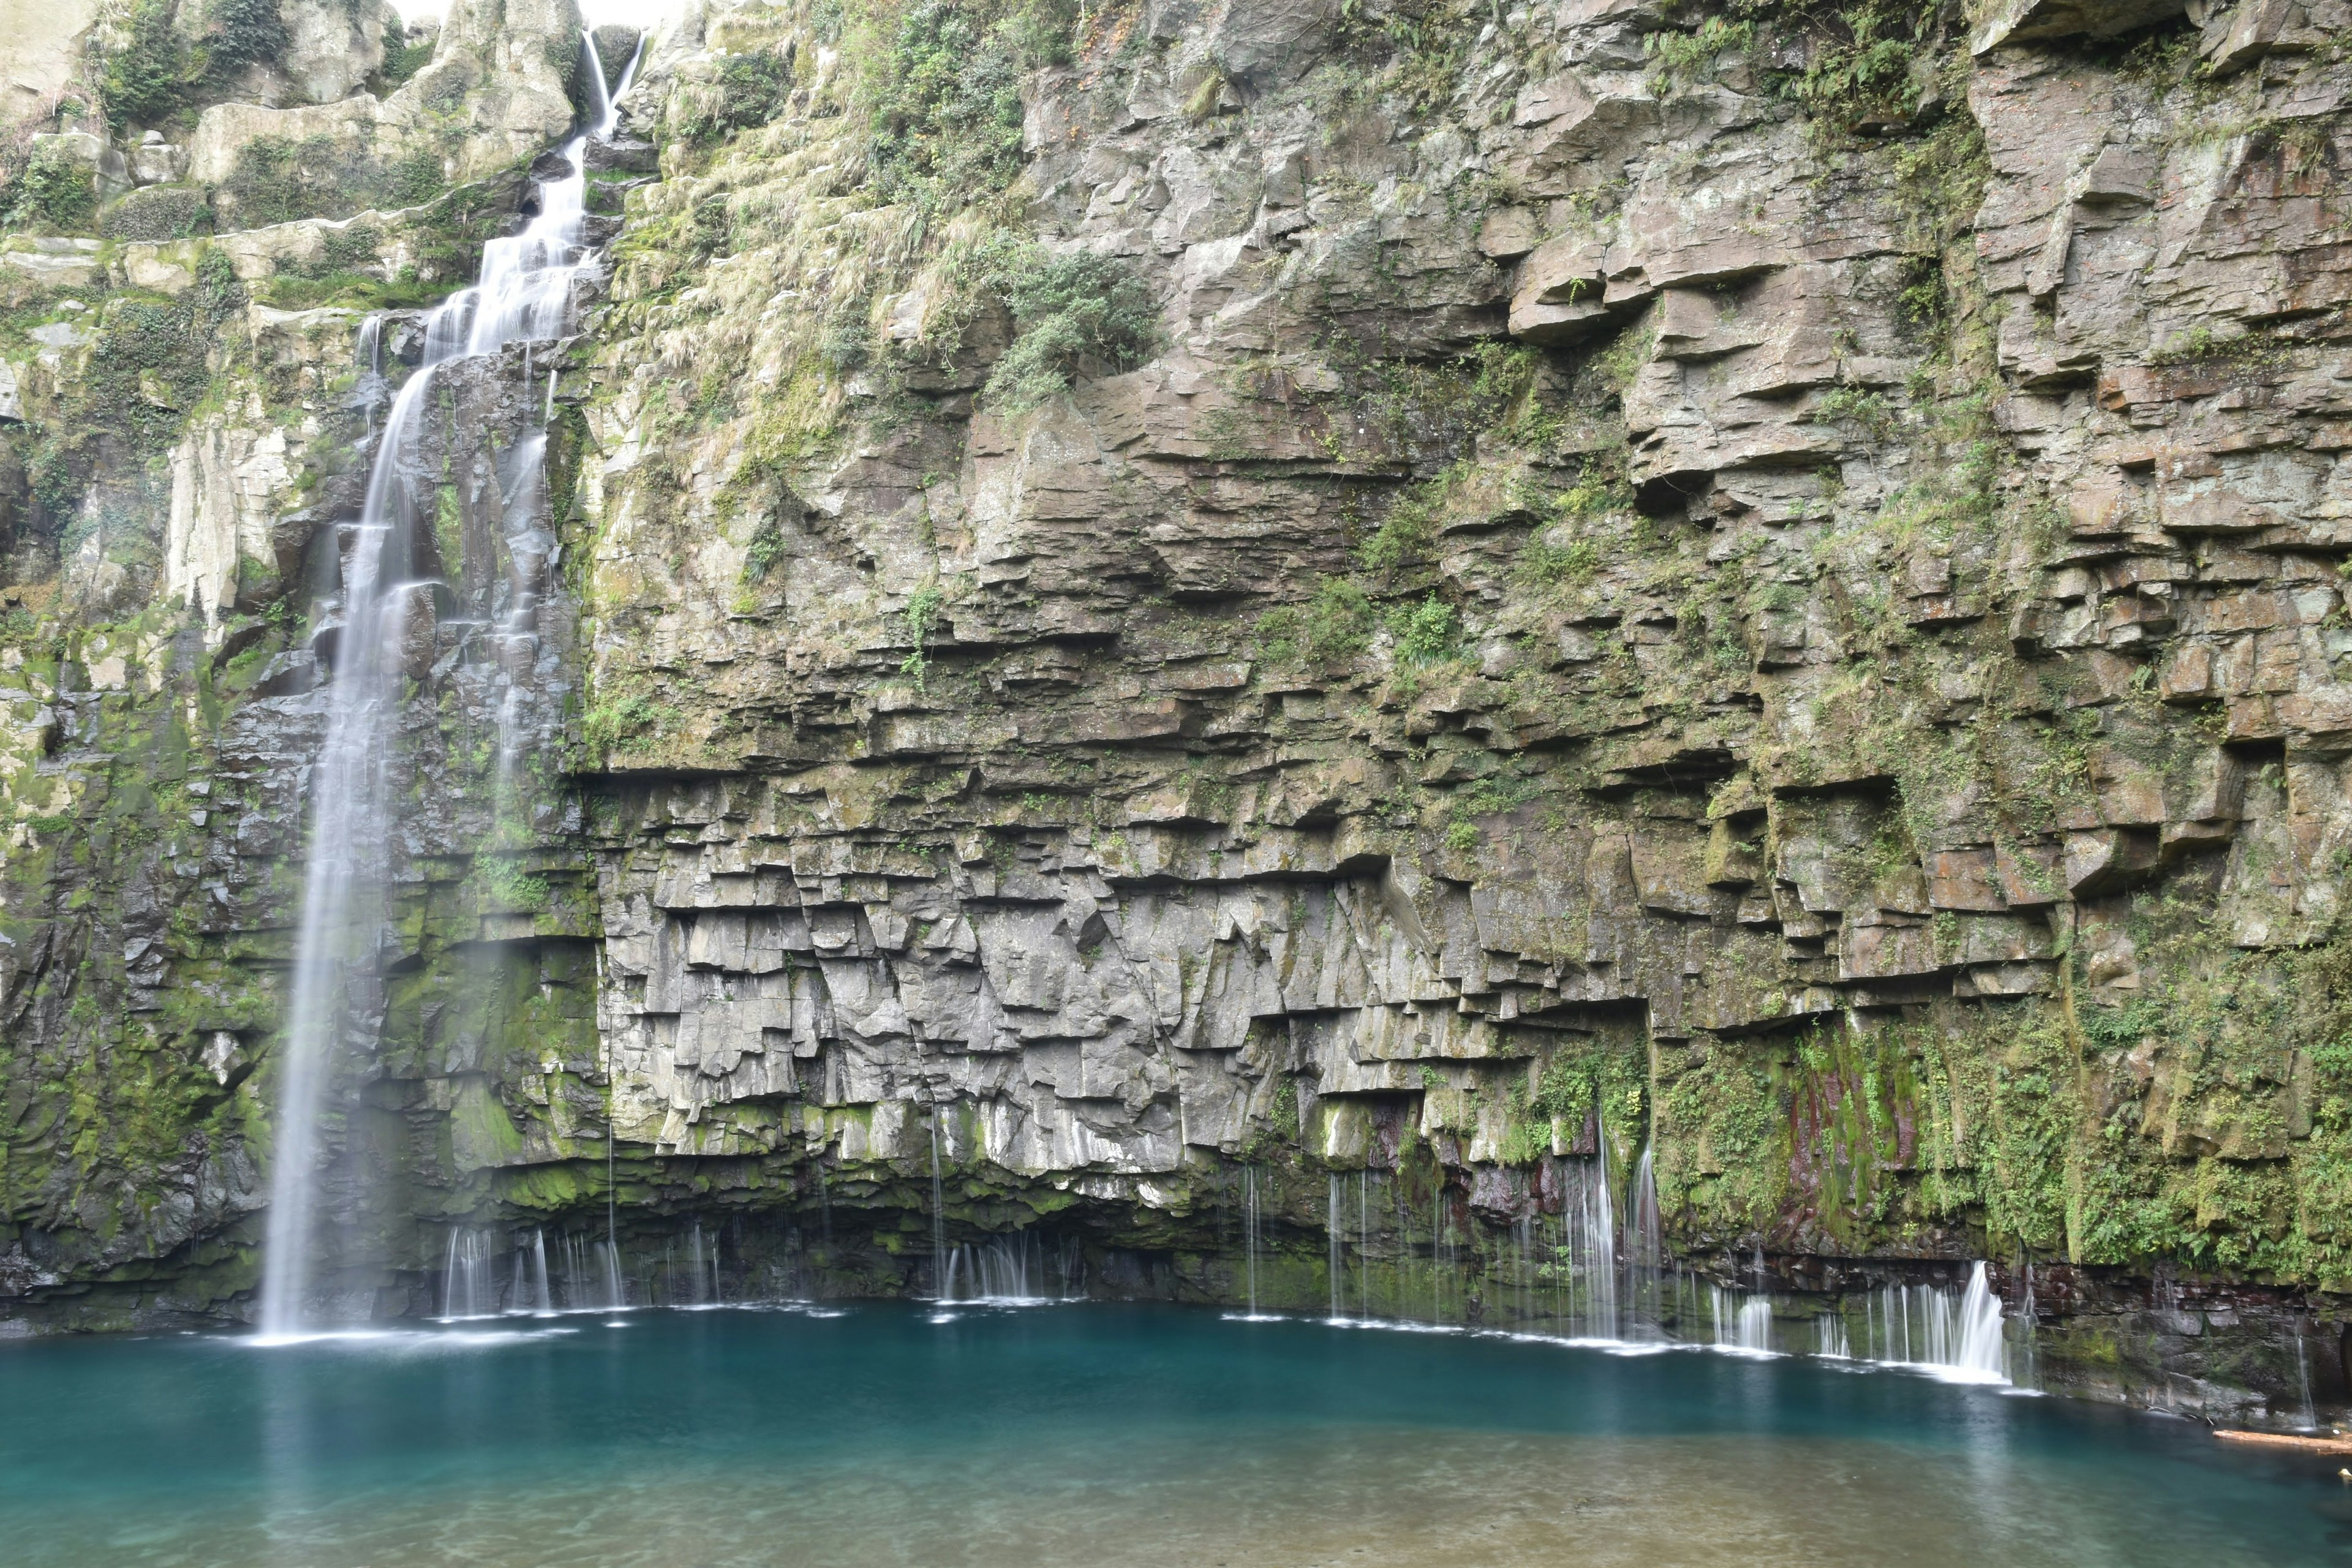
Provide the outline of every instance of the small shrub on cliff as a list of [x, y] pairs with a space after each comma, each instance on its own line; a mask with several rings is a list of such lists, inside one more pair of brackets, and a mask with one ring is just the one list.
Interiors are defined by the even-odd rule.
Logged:
[[24, 171], [13, 186], [12, 222], [45, 225], [68, 232], [87, 229], [95, 219], [96, 195], [91, 169], [66, 145], [52, 142], [42, 143], [30, 157]]
[[1069, 58], [1069, 39], [1080, 8], [1066, 0], [915, 1], [896, 6], [876, 3], [858, 21], [874, 45], [860, 53], [871, 62], [860, 90], [872, 117], [872, 180], [886, 201], [912, 200], [928, 209], [950, 210], [1006, 187], [1023, 165], [1023, 81], [1028, 71]]
[[1392, 609], [1388, 617], [1388, 628], [1393, 639], [1397, 662], [1412, 668], [1444, 662], [1459, 656], [1462, 627], [1454, 608], [1433, 593], [1418, 605]]
[[274, 61], [284, 54], [291, 41], [278, 0], [211, 0], [206, 9], [209, 26], [205, 36], [211, 67], [217, 72], [251, 63]]
[[130, 15], [128, 41], [108, 53], [100, 73], [100, 89], [108, 123], [119, 133], [131, 124], [153, 125], [167, 120], [182, 106], [183, 92], [191, 77], [191, 61], [173, 26], [169, 0], [140, 0]]
[[600, 760], [649, 734], [659, 735], [681, 717], [677, 710], [656, 702], [641, 693], [628, 693], [592, 707], [582, 718], [583, 742], [593, 758]]
[[1256, 628], [1258, 647], [1264, 658], [1276, 664], [1337, 664], [1354, 658], [1369, 648], [1377, 616], [1364, 587], [1343, 577], [1325, 579], [1306, 604], [1277, 606], [1261, 616]]
[[383, 96], [414, 78], [432, 58], [438, 40], [436, 33], [428, 27], [409, 28], [394, 10], [386, 9], [382, 35], [383, 60], [375, 83]]
[[1017, 412], [1042, 405], [1069, 389], [1076, 377], [1128, 370], [1149, 357], [1160, 337], [1154, 303], [1143, 284], [1118, 261], [1087, 251], [1051, 257], [1032, 243], [1004, 248], [989, 274], [989, 283], [1013, 318], [1017, 336], [993, 370], [982, 393], [985, 403], [1002, 412]]
[[1645, 82], [1654, 96], [1665, 99], [1678, 84], [1714, 79], [1716, 61], [1724, 54], [1744, 52], [1754, 43], [1756, 28], [1753, 20], [1717, 16], [1706, 18], [1697, 27], [1687, 31], [1669, 29], [1649, 35], [1643, 41], [1645, 53], [1654, 63]]

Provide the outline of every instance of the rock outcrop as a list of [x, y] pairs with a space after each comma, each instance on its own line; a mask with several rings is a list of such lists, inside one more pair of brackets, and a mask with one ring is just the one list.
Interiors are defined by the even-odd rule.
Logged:
[[[2352, 1250], [2339, 1189], [2352, 1146], [2352, 973], [2343, 959], [2352, 648], [2352, 273], [2342, 5], [2013, 4], [1898, 18], [1878, 6], [1135, 5], [795, 7], [711, 0], [652, 38], [594, 184], [614, 240], [573, 340], [464, 381], [476, 437], [449, 437], [445, 594], [414, 660], [401, 866], [337, 1152], [346, 1298], [421, 1309], [453, 1225], [664, 1234], [725, 1217], [740, 1264], [833, 1289], [929, 1289], [933, 1172], [958, 1237], [1039, 1225], [1084, 1240], [1124, 1289], [1229, 1295], [1234, 1173], [1263, 1182], [1276, 1244], [1321, 1259], [1328, 1183], [1373, 1173], [1465, 1259], [1465, 1307], [1590, 1169], [1653, 1181], [1667, 1242], [1691, 1266], [1822, 1298], [1989, 1257], [2013, 1311], [2042, 1316], [2053, 1376], [2179, 1403], [2280, 1397], [2300, 1339], [2329, 1384]], [[392, 346], [572, 116], [576, 16], [458, 6], [430, 64], [389, 95], [205, 108], [186, 165], [222, 232], [88, 248], [65, 231], [11, 241], [0, 499], [15, 554], [5, 975], [12, 1126], [0, 1298], [43, 1322], [236, 1308], [246, 1288], [320, 660], [302, 617], [323, 616], [370, 428], [343, 390], [364, 305]], [[255, 181], [253, 147], [342, 145], [373, 171], [437, 156], [414, 203]], [[479, 435], [550, 397], [548, 489], [524, 525]], [[504, 587], [545, 597], [527, 640], [500, 631]], [[131, 331], [219, 334], [183, 368]], [[499, 795], [520, 733], [528, 804]]]

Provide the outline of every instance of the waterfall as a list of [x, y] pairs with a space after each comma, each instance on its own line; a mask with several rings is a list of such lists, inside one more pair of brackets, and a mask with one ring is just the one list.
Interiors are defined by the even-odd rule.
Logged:
[[1344, 1247], [1340, 1208], [1340, 1176], [1335, 1172], [1328, 1174], [1327, 1202], [1327, 1264], [1330, 1321], [1339, 1321], [1343, 1318], [1342, 1291], [1344, 1274]]
[[1815, 1321], [1817, 1345], [1816, 1353], [1824, 1358], [1842, 1360], [1852, 1359], [1845, 1321], [1832, 1313], [1817, 1317]]
[[949, 1263], [944, 1242], [943, 1219], [943, 1186], [941, 1173], [937, 1107], [934, 1103], [930, 1118], [931, 1205], [935, 1297], [941, 1301], [952, 1300], [952, 1280], [948, 1271]]
[[443, 1279], [442, 1317], [450, 1318], [477, 1316], [495, 1308], [495, 1301], [485, 1306], [490, 1256], [487, 1233], [468, 1227], [453, 1227], [448, 1235]]
[[[974, 1244], [956, 1246], [950, 1258], [946, 1299], [972, 1300], [993, 1305], [1035, 1305], [1051, 1300], [1045, 1289], [1045, 1270], [1043, 1253], [1034, 1233], [1024, 1231], [988, 1237]], [[1066, 1287], [1073, 1268], [1066, 1250], [1060, 1262]], [[958, 1295], [958, 1281], [969, 1281], [971, 1295]]]
[[[512, 341], [559, 337], [567, 328], [574, 286], [590, 259], [584, 241], [587, 140], [610, 133], [614, 111], [607, 101], [589, 129], [561, 150], [569, 174], [540, 184], [541, 209], [520, 235], [487, 243], [478, 283], [454, 295], [426, 319], [424, 362], [392, 401], [369, 476], [361, 520], [339, 529], [342, 592], [325, 616], [317, 647], [331, 668], [324, 742], [306, 783], [312, 813], [283, 1040], [259, 1306], [263, 1335], [282, 1338], [302, 1328], [317, 1227], [322, 1121], [341, 1043], [365, 1027], [366, 1002], [350, 994], [376, 952], [382, 919], [377, 907], [389, 862], [388, 760], [408, 642], [432, 626], [431, 584], [415, 579], [412, 547], [429, 481], [421, 447], [427, 391], [440, 364], [461, 355], [491, 354]], [[363, 326], [358, 343], [372, 372], [380, 363], [381, 324]], [[602, 87], [602, 68], [592, 38], [583, 40], [588, 74]]]
[[1369, 1321], [1371, 1315], [1369, 1297], [1370, 1272], [1369, 1262], [1369, 1168], [1359, 1172], [1359, 1229], [1358, 1254], [1360, 1316]]
[[1254, 1166], [1244, 1166], [1244, 1244], [1246, 1262], [1248, 1311], [1253, 1318], [1258, 1315], [1257, 1255], [1258, 1235], [1258, 1204], [1256, 1173]]
[[595, 1251], [602, 1268], [605, 1297], [604, 1306], [611, 1310], [620, 1310], [627, 1304], [623, 1285], [619, 1252], [616, 1243], [605, 1241], [595, 1244]]
[[1568, 1331], [1574, 1336], [1607, 1340], [1619, 1338], [1617, 1223], [1605, 1152], [1580, 1163], [1576, 1169], [1574, 1191], [1562, 1204], [1560, 1256], [1556, 1266], [1561, 1276]]
[[1759, 1294], [1742, 1296], [1718, 1286], [1712, 1288], [1715, 1342], [1716, 1346], [1752, 1353], [1770, 1353], [1772, 1312], [1769, 1299]]
[[2301, 1322], [2294, 1325], [2293, 1337], [2295, 1353], [2299, 1403], [2298, 1421], [2300, 1431], [2315, 1432], [2319, 1427], [2313, 1398], [2307, 1354]]
[[1931, 1371], [1954, 1382], [2009, 1383], [2000, 1305], [1990, 1289], [1987, 1264], [1975, 1262], [1966, 1285], [1958, 1291], [1930, 1285], [1883, 1287], [1877, 1293], [1872, 1332], [1866, 1336], [1873, 1359]]

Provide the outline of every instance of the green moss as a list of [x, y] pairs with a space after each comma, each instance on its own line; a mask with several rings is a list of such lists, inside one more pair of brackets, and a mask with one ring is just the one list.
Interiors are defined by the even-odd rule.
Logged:
[[199, 187], [157, 185], [131, 191], [106, 208], [100, 228], [105, 237], [137, 241], [162, 242], [196, 237], [211, 232], [214, 216], [204, 191]]

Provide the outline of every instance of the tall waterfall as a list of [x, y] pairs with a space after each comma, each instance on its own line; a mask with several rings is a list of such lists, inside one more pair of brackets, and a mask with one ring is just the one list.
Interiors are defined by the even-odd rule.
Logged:
[[[593, 37], [583, 39], [593, 119], [561, 153], [570, 173], [540, 185], [541, 209], [520, 235], [488, 242], [478, 284], [453, 296], [426, 319], [423, 363], [392, 401], [368, 480], [361, 520], [339, 530], [342, 591], [320, 641], [331, 667], [325, 742], [309, 781], [312, 812], [280, 1083], [259, 1305], [263, 1334], [282, 1337], [301, 1330], [316, 1234], [323, 1116], [341, 1043], [361, 1026], [352, 985], [376, 956], [389, 849], [388, 767], [404, 654], [416, 628], [430, 626], [433, 584], [417, 578], [413, 545], [427, 489], [422, 448], [427, 394], [438, 365], [458, 357], [496, 353], [507, 342], [551, 339], [565, 331], [575, 282], [590, 259], [584, 237], [587, 142], [612, 134], [616, 112], [606, 95]], [[379, 325], [362, 331], [361, 346], [373, 369], [383, 336]], [[625, 94], [638, 62], [633, 58], [618, 90]], [[543, 441], [531, 450], [543, 462]]]

